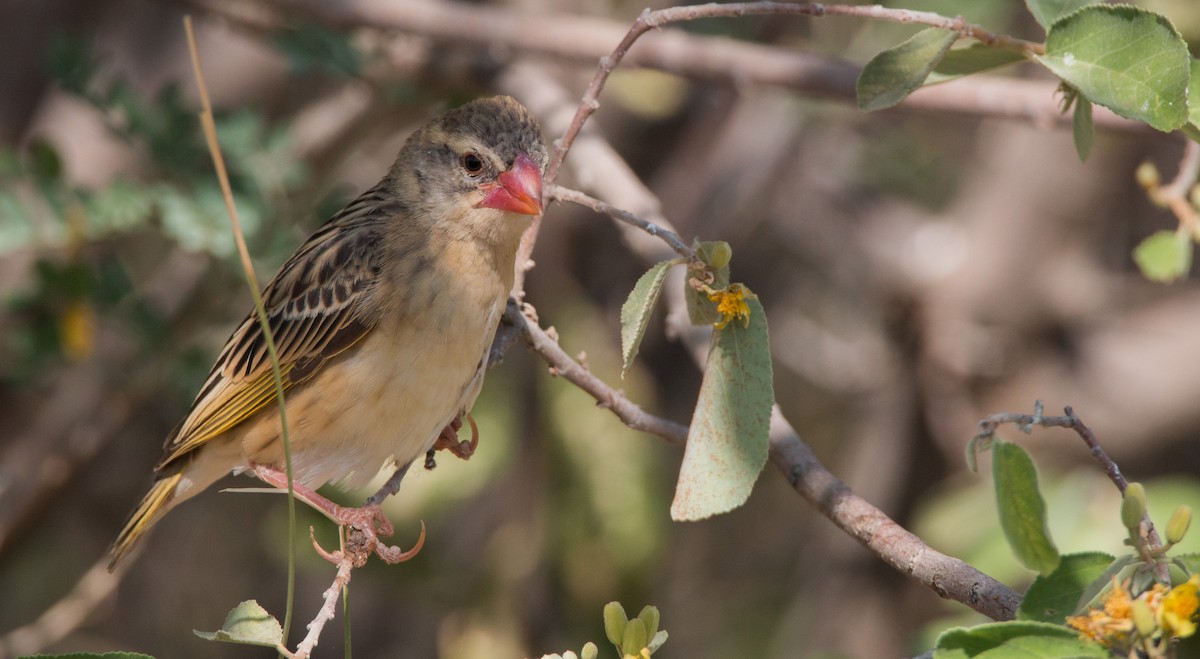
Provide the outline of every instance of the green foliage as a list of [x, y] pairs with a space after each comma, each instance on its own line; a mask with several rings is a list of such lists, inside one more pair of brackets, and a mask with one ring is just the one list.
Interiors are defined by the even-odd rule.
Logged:
[[334, 31], [314, 24], [302, 24], [297, 27], [279, 32], [275, 38], [275, 45], [288, 59], [291, 67], [296, 73], [324, 72], [355, 76], [361, 74], [362, 64], [361, 55], [351, 42], [348, 33]]
[[627, 374], [636, 356], [650, 319], [654, 307], [660, 295], [669, 267], [675, 264], [674, 259], [657, 263], [638, 280], [621, 310], [622, 378]]
[[869, 61], [862, 70], [857, 83], [857, 96], [860, 109], [870, 111], [883, 109], [894, 106], [923, 84], [959, 36], [956, 32], [928, 27], [894, 48], [881, 52]]
[[1081, 161], [1085, 161], [1089, 155], [1094, 142], [1094, 132], [1092, 114], [1092, 103], [1085, 98], [1076, 94], [1075, 101], [1075, 106], [1072, 123], [1073, 139], [1077, 153]]
[[1018, 613], [1018, 619], [1059, 624], [1063, 623], [1066, 616], [1076, 613], [1083, 602], [1087, 602], [1091, 597], [1083, 598], [1088, 586], [1102, 577], [1115, 560], [1113, 556], [1100, 552], [1087, 552], [1062, 556], [1058, 567], [1049, 574], [1038, 576], [1030, 586], [1022, 600]]
[[193, 631], [197, 636], [206, 640], [261, 646], [282, 649], [282, 628], [279, 621], [254, 600], [245, 600], [230, 611], [220, 629], [214, 632]]
[[1159, 130], [1168, 131], [1182, 127], [1188, 120], [1187, 91], [1190, 73], [1190, 58], [1186, 44], [1167, 18], [1146, 10], [1126, 5], [1092, 5], [1060, 18], [1049, 28], [1044, 54], [1037, 59], [1060, 78], [1081, 92], [1088, 100], [1105, 106], [1122, 116], [1144, 122]]
[[741, 505], [748, 497], [767, 457], [769, 437], [769, 420], [774, 400], [771, 363], [765, 313], [758, 299], [746, 299], [749, 319], [745, 325], [735, 320], [715, 332], [706, 364], [705, 374], [689, 431], [688, 440], [671, 509], [672, 518], [676, 520], [697, 520], [728, 511]]
[[1145, 277], [1154, 281], [1169, 283], [1185, 277], [1190, 269], [1193, 251], [1192, 240], [1188, 235], [1180, 232], [1163, 230], [1156, 232], [1145, 239], [1135, 248], [1133, 255], [1134, 260]]
[[947, 51], [936, 64], [933, 70], [925, 79], [925, 85], [938, 83], [1024, 61], [1026, 57], [1018, 51], [995, 47], [976, 42], [961, 48], [953, 48]]
[[965, 659], [975, 657], [986, 657], [990, 659], [1047, 659], [1067, 657], [1101, 659], [1110, 657], [1109, 652], [1097, 643], [1082, 640], [1076, 632], [1057, 625], [1033, 622], [1007, 622], [981, 625], [970, 628], [958, 628], [947, 631], [938, 638], [933, 659]]
[[1096, 4], [1099, 0], [1026, 0], [1027, 8], [1041, 26], [1047, 30], [1059, 19], [1087, 5]]
[[1058, 565], [1060, 557], [1047, 528], [1045, 505], [1038, 487], [1036, 470], [1030, 457], [1019, 445], [997, 440], [992, 446], [994, 482], [1001, 525], [1014, 553], [1025, 566], [1044, 575], [1053, 572]]

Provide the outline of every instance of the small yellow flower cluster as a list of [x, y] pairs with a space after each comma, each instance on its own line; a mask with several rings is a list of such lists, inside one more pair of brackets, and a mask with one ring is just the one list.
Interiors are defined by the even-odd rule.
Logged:
[[743, 326], [748, 328], [750, 311], [745, 298], [754, 296], [742, 284], [732, 284], [724, 289], [715, 291], [708, 294], [709, 300], [716, 303], [718, 312], [722, 316], [721, 320], [714, 324], [717, 329], [722, 329], [735, 319], [741, 319]]
[[1172, 588], [1157, 583], [1134, 598], [1128, 590], [1128, 581], [1122, 584], [1114, 577], [1112, 587], [1103, 600], [1102, 609], [1091, 609], [1084, 615], [1068, 617], [1066, 623], [1084, 636], [1115, 650], [1125, 652], [1137, 646], [1147, 650], [1173, 638], [1185, 638], [1193, 635], [1197, 629], [1196, 618], [1200, 608], [1200, 575], [1192, 575], [1188, 581]]

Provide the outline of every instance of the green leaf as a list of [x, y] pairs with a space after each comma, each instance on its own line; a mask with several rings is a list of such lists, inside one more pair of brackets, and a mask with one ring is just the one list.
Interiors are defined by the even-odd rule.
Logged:
[[1164, 230], [1155, 233], [1143, 240], [1134, 250], [1133, 257], [1141, 272], [1147, 279], [1164, 283], [1170, 283], [1186, 276], [1190, 269], [1193, 249], [1189, 235], [1173, 231]]
[[[728, 262], [718, 265], [714, 263], [714, 256], [720, 257], [726, 250], [728, 246], [722, 241], [703, 241], [695, 240], [692, 246], [701, 261], [713, 267], [715, 273], [713, 281], [707, 284], [712, 290], [720, 290], [725, 288], [729, 285], [730, 272]], [[685, 299], [690, 321], [696, 325], [710, 325], [718, 322], [723, 318], [717, 311], [714, 303], [708, 299], [707, 294], [692, 287], [690, 283], [685, 281]], [[694, 272], [688, 272], [689, 279], [693, 276]], [[720, 247], [724, 243], [726, 248]]]
[[1026, 0], [1026, 6], [1035, 19], [1044, 29], [1049, 30], [1050, 26], [1060, 18], [1087, 5], [1096, 4], [1099, 0]]
[[1116, 559], [1112, 556], [1099, 551], [1064, 555], [1056, 569], [1048, 575], [1037, 577], [1026, 592], [1017, 613], [1018, 619], [1062, 624], [1066, 616], [1078, 614], [1082, 597], [1090, 585], [1103, 576]]
[[671, 512], [672, 519], [679, 521], [702, 519], [731, 510], [744, 503], [767, 459], [769, 420], [774, 400], [766, 316], [758, 299], [748, 298], [749, 322], [746, 327], [737, 319], [714, 333], [706, 368], [689, 433]]
[[1044, 575], [1050, 574], [1059, 564], [1060, 556], [1050, 537], [1047, 526], [1044, 501], [1038, 488], [1036, 469], [1031, 458], [1023, 448], [1014, 443], [997, 440], [992, 446], [993, 474], [1001, 526], [1016, 557], [1023, 565]]
[[1086, 160], [1093, 145], [1094, 135], [1092, 112], [1092, 104], [1083, 95], [1077, 95], [1072, 123], [1075, 148], [1081, 161]]
[[1122, 116], [1144, 122], [1161, 131], [1170, 131], [1181, 127], [1188, 119], [1187, 93], [1190, 70], [1190, 58], [1187, 45], [1169, 20], [1158, 14], [1132, 6], [1100, 4], [1088, 6], [1058, 20], [1049, 28], [1044, 55], [1036, 58], [1059, 77], [1080, 91], [1091, 101], [1105, 106]]
[[44, 185], [58, 182], [62, 175], [62, 161], [57, 149], [48, 141], [41, 139], [36, 139], [29, 144], [26, 151], [27, 171], [38, 183]]
[[1004, 622], [986, 624], [970, 628], [957, 628], [946, 631], [937, 640], [933, 657], [937, 659], [965, 659], [974, 657], [992, 659], [1048, 659], [1065, 657], [1106, 659], [1111, 656], [1106, 649], [1095, 643], [1084, 640], [1074, 631], [1062, 626], [1036, 622]]
[[1012, 49], [992, 46], [979, 42], [975, 42], [964, 48], [953, 48], [946, 52], [934, 69], [925, 80], [926, 85], [944, 82], [960, 77], [1012, 64], [1027, 60], [1024, 54]]
[[254, 600], [246, 600], [231, 610], [220, 630], [213, 632], [203, 632], [194, 630], [194, 634], [206, 640], [227, 642], [276, 648], [280, 647], [282, 640], [282, 629], [280, 623]]
[[639, 279], [621, 309], [621, 332], [623, 364], [622, 369], [622, 379], [627, 374], [639, 349], [655, 305], [659, 297], [669, 268], [675, 261], [668, 260], [656, 264]]
[[346, 74], [351, 76], [358, 75], [362, 68], [362, 62], [358, 51], [351, 42], [347, 34], [311, 24], [304, 24], [294, 29], [280, 32], [276, 39], [276, 45], [282, 53], [288, 57], [293, 70], [299, 73], [314, 71], [323, 71]]
[[1200, 60], [1193, 58], [1190, 63], [1190, 71], [1188, 89], [1189, 106], [1188, 115], [1188, 122], [1183, 128], [1183, 132], [1190, 138], [1196, 141], [1200, 141]]
[[922, 85], [950, 48], [960, 38], [957, 32], [935, 28], [927, 28], [899, 45], [878, 54], [865, 65], [857, 81], [857, 98], [860, 109], [867, 111], [879, 110], [894, 106]]

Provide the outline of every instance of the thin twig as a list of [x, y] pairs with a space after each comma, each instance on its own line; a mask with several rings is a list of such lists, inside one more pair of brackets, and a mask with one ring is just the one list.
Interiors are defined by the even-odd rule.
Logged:
[[332, 583], [323, 594], [323, 605], [317, 614], [308, 626], [308, 632], [304, 639], [298, 644], [295, 652], [291, 655], [292, 659], [308, 659], [316, 646], [320, 635], [326, 623], [334, 617], [339, 597], [350, 582], [352, 573], [354, 567], [352, 559], [343, 551], [339, 561], [336, 577]]
[[1176, 176], [1170, 183], [1158, 189], [1161, 201], [1167, 205], [1179, 222], [1179, 231], [1187, 233], [1195, 239], [1200, 241], [1200, 216], [1188, 195], [1200, 176], [1200, 144], [1191, 139], [1185, 139], [1185, 147]]
[[643, 230], [650, 235], [661, 239], [677, 253], [691, 262], [698, 258], [694, 250], [682, 241], [680, 237], [671, 230], [642, 218], [630, 212], [613, 206], [605, 202], [575, 190], [552, 184], [546, 194], [550, 199], [572, 203], [589, 208], [599, 213]]
[[[887, 563], [930, 588], [940, 596], [960, 602], [994, 620], [1010, 620], [1014, 616], [1021, 597], [1011, 589], [962, 561], [937, 552], [861, 497], [826, 469], [786, 421], [776, 405], [772, 412], [770, 453], [772, 461], [796, 491], [839, 527]], [[588, 393], [600, 404], [614, 413], [629, 427], [649, 433], [678, 446], [686, 443], [688, 426], [649, 414], [570, 357], [553, 338], [510, 305], [504, 323], [523, 335], [528, 345], [550, 365], [553, 374], [563, 377]]]
[[[1074, 412], [1072, 406], [1065, 406], [1063, 416], [1044, 416], [1040, 414], [1002, 413], [990, 415], [979, 422], [979, 430], [975, 439], [991, 440], [1000, 426], [1013, 423], [1019, 427], [1029, 428], [1034, 426], [1067, 428], [1075, 432], [1088, 447], [1091, 456], [1117, 488], [1123, 496], [1129, 483], [1115, 462], [1103, 449], [1094, 433]], [[1162, 547], [1162, 542], [1147, 512], [1143, 519], [1146, 529], [1147, 546], [1152, 551]]]
[[587, 120], [599, 107], [599, 96], [608, 78], [625, 56], [631, 46], [646, 32], [669, 24], [707, 18], [738, 17], [751, 15], [786, 14], [818, 17], [836, 15], [875, 19], [901, 23], [916, 23], [958, 32], [962, 36], [976, 39], [990, 45], [1010, 48], [1029, 54], [1043, 52], [1040, 44], [995, 34], [975, 25], [967, 23], [962, 17], [952, 19], [934, 13], [870, 6], [811, 4], [794, 4], [765, 1], [723, 4], [709, 4], [668, 8], [656, 11], [645, 9], [610, 55], [603, 57], [585, 93], [569, 129], [556, 144], [546, 174], [546, 182], [554, 183], [563, 160], [579, 131]]

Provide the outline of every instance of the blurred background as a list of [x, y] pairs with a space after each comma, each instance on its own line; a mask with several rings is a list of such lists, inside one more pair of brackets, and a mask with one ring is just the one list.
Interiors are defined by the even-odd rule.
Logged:
[[[267, 650], [202, 642], [191, 630], [214, 630], [238, 601], [254, 598], [282, 618], [286, 583], [286, 508], [282, 496], [209, 491], [166, 517], [119, 580], [89, 572], [149, 483], [164, 437], [185, 413], [222, 342], [251, 306], [201, 132], [181, 18], [191, 12], [247, 239], [264, 281], [313, 228], [381, 176], [409, 131], [448, 107], [487, 93], [512, 92], [539, 113], [552, 140], [586, 85], [598, 56], [611, 48], [645, 3], [608, 0], [237, 2], [201, 0], [7, 0], [0, 11], [0, 251], [0, 655], [122, 649], [175, 658], [272, 656]], [[1104, 123], [1088, 162], [1082, 164], [1062, 123], [939, 109], [935, 103], [864, 115], [845, 94], [844, 74], [915, 29], [856, 20], [763, 17], [682, 25], [696, 43], [760, 44], [783, 57], [817, 57], [829, 80], [794, 85], [753, 83], [755, 70], [709, 77], [629, 67], [615, 73], [589, 130], [608, 141], [656, 196], [681, 236], [731, 242], [733, 275], [760, 294], [770, 321], [777, 399], [788, 419], [834, 473], [925, 541], [1020, 589], [1032, 576], [1013, 561], [996, 523], [988, 473], [969, 473], [962, 455], [979, 419], [994, 412], [1074, 407], [1131, 479], [1144, 481], [1159, 521], [1181, 502], [1200, 509], [1200, 291], [1191, 280], [1164, 287], [1141, 278], [1129, 254], [1141, 239], [1176, 222], [1144, 197], [1132, 173], [1146, 159], [1173, 177], [1183, 138]], [[667, 515], [682, 451], [630, 430], [518, 345], [492, 373], [474, 413], [483, 439], [469, 464], [442, 456], [435, 471], [412, 473], [387, 509], [406, 548], [426, 524], [429, 538], [418, 558], [398, 566], [371, 565], [355, 573], [350, 596], [354, 652], [363, 657], [527, 657], [603, 641], [603, 604], [619, 599], [632, 614], [652, 602], [671, 636], [661, 657], [883, 657], [920, 653], [940, 629], [981, 619], [889, 569], [813, 511], [769, 464], [746, 507], [706, 522], [673, 524]], [[565, 348], [653, 413], [687, 423], [699, 384], [699, 370], [656, 319], [630, 377], [619, 380], [619, 305], [649, 262], [612, 221], [556, 204], [548, 209], [526, 289], [544, 326], [555, 325]], [[1008, 430], [1036, 455], [1059, 550], [1121, 552], [1117, 494], [1073, 434], [1042, 429], [1027, 437]], [[898, 4], [967, 18], [998, 32], [1036, 40], [1044, 37], [1021, 3], [964, 0]], [[296, 640], [334, 574], [307, 546], [308, 524], [331, 547], [329, 525], [300, 509]], [[569, 158], [563, 184], [591, 190], [615, 176], [580, 147]], [[1200, 37], [1200, 7], [1184, 0], [1141, 3], [1169, 15], [1192, 44]], [[476, 16], [397, 32], [351, 16]], [[1000, 74], [1042, 85], [1044, 107], [1054, 106], [1053, 83], [1034, 69], [1014, 68]], [[341, 613], [322, 636], [318, 656], [342, 656]], [[945, 84], [941, 93], [971, 95], [971, 79]]]

